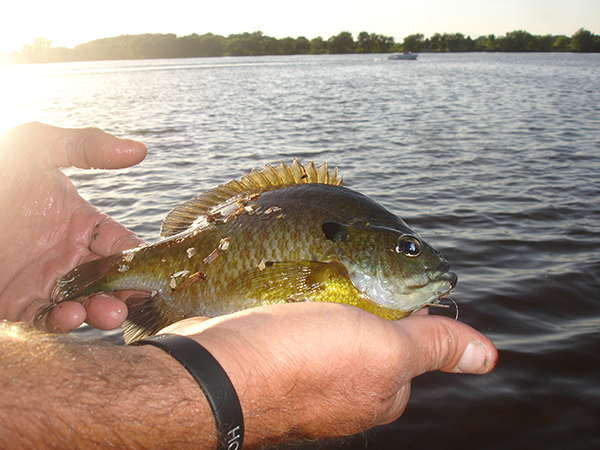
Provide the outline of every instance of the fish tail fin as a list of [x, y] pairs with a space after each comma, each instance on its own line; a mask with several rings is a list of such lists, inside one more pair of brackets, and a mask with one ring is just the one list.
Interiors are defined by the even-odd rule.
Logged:
[[93, 294], [104, 290], [101, 282], [105, 275], [124, 257], [120, 254], [117, 254], [87, 262], [75, 268], [57, 281], [52, 293], [51, 301], [55, 303]]
[[161, 311], [159, 304], [163, 303], [160, 296], [157, 292], [153, 292], [149, 297], [139, 297], [135, 296], [127, 299], [128, 313], [128, 317], [122, 326], [125, 343], [129, 344], [133, 342], [155, 334], [159, 331], [172, 323], [165, 316]]

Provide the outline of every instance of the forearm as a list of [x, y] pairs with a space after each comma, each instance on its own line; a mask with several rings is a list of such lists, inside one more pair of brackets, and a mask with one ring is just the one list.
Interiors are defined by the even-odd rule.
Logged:
[[[162, 350], [151, 346], [116, 346], [98, 341], [42, 332], [0, 321], [0, 448], [58, 449], [62, 450], [88, 448], [109, 449], [216, 449], [217, 435], [214, 417], [207, 400], [198, 384], [181, 364]], [[285, 389], [279, 383], [288, 376], [269, 374], [261, 371], [257, 360], [240, 365], [231, 352], [216, 351], [224, 345], [207, 336], [206, 343], [230, 376], [239, 395], [245, 418], [244, 449], [253, 449], [290, 440], [330, 437], [344, 431], [319, 433], [316, 417], [324, 405], [318, 406], [318, 388], [306, 390], [291, 382], [284, 382]], [[202, 342], [201, 333], [195, 337]]]
[[66, 336], [58, 336], [32, 332], [19, 326], [0, 323], [0, 448], [64, 449], [75, 448], [110, 448], [153, 449], [216, 448], [216, 435], [214, 419], [207, 401], [197, 384], [180, 364], [160, 350], [149, 346], [131, 347], [120, 347], [94, 342], [86, 342]]

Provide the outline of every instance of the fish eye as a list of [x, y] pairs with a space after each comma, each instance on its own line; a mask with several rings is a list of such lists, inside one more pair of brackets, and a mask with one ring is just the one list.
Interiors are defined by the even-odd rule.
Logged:
[[398, 241], [395, 251], [398, 253], [402, 253], [409, 257], [416, 257], [421, 253], [422, 249], [422, 245], [420, 241], [416, 237], [410, 236], [402, 236]]

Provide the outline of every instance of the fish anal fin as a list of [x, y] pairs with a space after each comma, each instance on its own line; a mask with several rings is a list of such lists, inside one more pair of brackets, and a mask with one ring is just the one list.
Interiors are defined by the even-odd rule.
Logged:
[[153, 295], [145, 296], [133, 296], [128, 298], [126, 302], [128, 307], [128, 317], [122, 326], [125, 343], [128, 344], [148, 336], [154, 335], [162, 329], [176, 321], [177, 320], [169, 320], [161, 310], [160, 303], [164, 304], [161, 300], [160, 294], [154, 292]]

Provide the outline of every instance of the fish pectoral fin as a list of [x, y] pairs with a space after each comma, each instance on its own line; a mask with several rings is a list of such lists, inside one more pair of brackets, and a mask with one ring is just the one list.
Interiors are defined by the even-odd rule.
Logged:
[[254, 299], [262, 303], [276, 303], [306, 301], [319, 301], [324, 291], [340, 277], [347, 277], [346, 269], [340, 263], [332, 262], [306, 261], [293, 261], [275, 262], [269, 261], [258, 267], [246, 271], [228, 286], [230, 293], [235, 296]]

